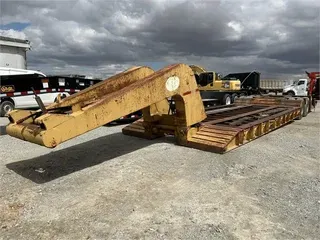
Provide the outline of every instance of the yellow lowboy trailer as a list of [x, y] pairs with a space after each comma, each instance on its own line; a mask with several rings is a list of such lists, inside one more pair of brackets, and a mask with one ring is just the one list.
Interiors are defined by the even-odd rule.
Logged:
[[[150, 139], [161, 137], [167, 134], [174, 135], [179, 145], [221, 153], [229, 151], [269, 132], [293, 120], [301, 117], [305, 99], [300, 98], [292, 99], [265, 97], [237, 99], [234, 104], [205, 111], [193, 71], [187, 64], [174, 64], [155, 72], [147, 67], [134, 67], [59, 101], [44, 109], [36, 111], [16, 110], [10, 112], [8, 117], [10, 122], [6, 128], [8, 135], [50, 148], [108, 123], [123, 116], [142, 109], [143, 117], [139, 120], [123, 128], [123, 134]], [[175, 110], [170, 109], [169, 97], [175, 102]]]

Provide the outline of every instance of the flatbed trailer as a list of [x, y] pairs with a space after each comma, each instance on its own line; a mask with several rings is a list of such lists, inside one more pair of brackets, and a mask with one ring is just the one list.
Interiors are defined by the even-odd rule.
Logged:
[[[224, 153], [241, 146], [282, 126], [297, 119], [301, 119], [301, 100], [286, 100], [280, 103], [275, 99], [270, 97], [265, 99], [256, 98], [236, 100], [234, 104], [226, 106], [206, 109], [206, 119], [199, 123], [196, 134], [195, 132], [185, 145], [187, 146], [203, 150], [207, 150], [218, 153]], [[124, 134], [133, 135], [139, 137], [143, 137], [139, 132], [144, 132], [143, 119], [141, 119], [123, 129]], [[172, 131], [170, 135], [175, 135]]]
[[56, 76], [45, 76], [38, 74], [27, 74], [25, 75], [4, 75], [0, 76], [0, 117], [4, 116], [13, 109], [30, 109], [38, 107], [37, 103], [34, 98], [34, 93], [36, 93], [42, 100], [45, 106], [55, 102], [59, 95], [62, 98], [73, 94], [99, 82], [103, 79], [89, 79], [78, 77], [71, 77], [55, 75]]
[[[62, 143], [113, 121], [123, 116], [139, 110], [143, 113], [142, 118], [123, 128], [122, 132], [127, 135], [150, 139], [173, 135], [179, 145], [213, 152], [222, 153], [230, 151], [286, 124], [302, 117], [305, 102], [303, 98], [275, 98], [268, 96], [263, 97], [241, 98], [237, 99], [233, 105], [226, 106], [225, 108], [205, 109], [199, 91], [196, 81], [191, 68], [184, 64], [173, 64], [155, 72], [149, 67], [136, 67], [120, 73], [49, 106], [44, 110], [33, 111], [21, 110], [15, 110], [9, 113], [8, 118], [10, 122], [6, 128], [8, 135], [23, 140], [44, 146], [49, 148], [53, 148]], [[175, 101], [175, 109], [171, 108], [168, 99]]]

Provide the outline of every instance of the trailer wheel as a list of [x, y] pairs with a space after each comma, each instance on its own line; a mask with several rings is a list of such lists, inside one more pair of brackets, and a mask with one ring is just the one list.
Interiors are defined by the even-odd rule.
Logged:
[[303, 106], [303, 112], [302, 116], [305, 117], [308, 115], [309, 107], [309, 99], [307, 98], [306, 97], [306, 101]]
[[8, 113], [14, 109], [14, 104], [10, 101], [3, 101], [0, 105], [0, 116], [3, 117], [7, 115]]
[[301, 120], [303, 118], [303, 114], [305, 105], [304, 103], [300, 109], [300, 113], [299, 116], [296, 117], [297, 120]]
[[229, 94], [225, 94], [223, 97], [222, 102], [223, 105], [230, 105], [232, 100], [230, 95]]

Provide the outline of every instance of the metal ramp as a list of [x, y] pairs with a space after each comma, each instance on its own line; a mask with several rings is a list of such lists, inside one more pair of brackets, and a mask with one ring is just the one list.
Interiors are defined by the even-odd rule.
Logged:
[[[286, 99], [285, 101], [269, 97], [262, 98], [236, 99], [235, 104], [227, 106], [219, 107], [215, 110], [210, 110], [206, 112], [207, 118], [198, 125], [195, 131], [191, 131], [187, 141], [180, 144], [185, 146], [218, 153], [224, 153], [241, 146], [282, 126], [292, 121], [300, 116], [301, 112], [301, 100], [294, 100]], [[131, 135], [139, 137], [144, 137], [144, 129], [143, 120], [141, 119], [127, 126], [123, 129], [123, 133], [127, 135]], [[170, 134], [169, 130], [166, 134]], [[173, 136], [174, 132], [171, 132]]]
[[227, 152], [249, 142], [274, 130], [292, 121], [300, 115], [300, 107], [284, 107], [276, 106], [254, 105], [249, 105], [235, 109], [231, 108], [227, 111], [219, 113], [209, 113], [207, 119], [202, 122], [198, 132], [191, 137], [188, 143], [188, 146], [193, 146], [202, 149], [201, 144], [205, 149], [209, 148], [206, 146], [213, 146], [213, 151], [219, 153]]

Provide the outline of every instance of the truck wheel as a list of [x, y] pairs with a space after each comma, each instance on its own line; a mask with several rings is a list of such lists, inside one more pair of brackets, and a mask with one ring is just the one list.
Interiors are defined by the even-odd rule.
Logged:
[[3, 117], [7, 115], [8, 113], [14, 109], [14, 104], [10, 101], [3, 101], [0, 105], [0, 116]]
[[[60, 98], [61, 100], [67, 97], [66, 94], [61, 94]], [[58, 102], [58, 98], [57, 96], [54, 100], [54, 103], [57, 103]]]
[[231, 103], [231, 96], [229, 94], [225, 94], [223, 97], [222, 102], [223, 105], [230, 105]]
[[294, 96], [296, 94], [292, 91], [289, 91], [286, 95], [290, 97]]
[[234, 92], [231, 96], [231, 102], [234, 103], [234, 102], [238, 97], [239, 96], [235, 93]]

